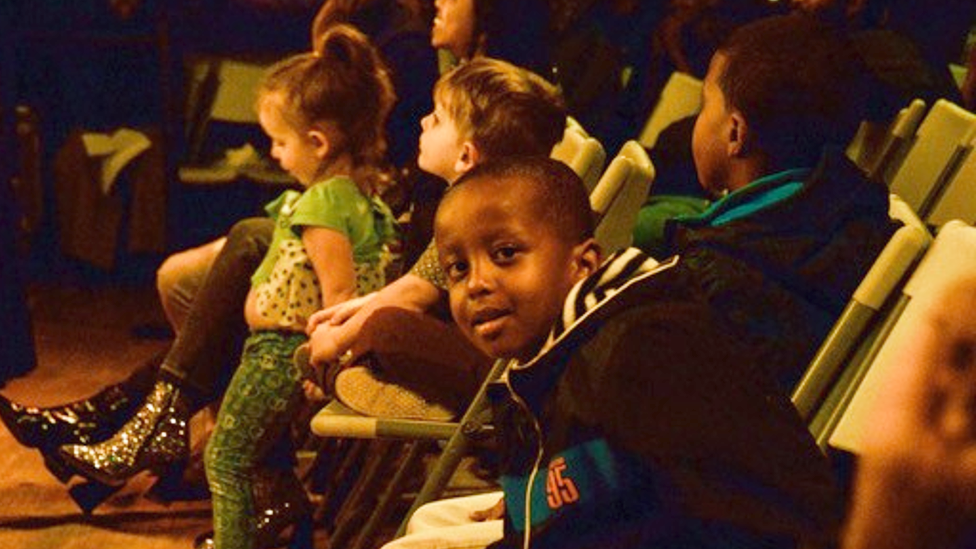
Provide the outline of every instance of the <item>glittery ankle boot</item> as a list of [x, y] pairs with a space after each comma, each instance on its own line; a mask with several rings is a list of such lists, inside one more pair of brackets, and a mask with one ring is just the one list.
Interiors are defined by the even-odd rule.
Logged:
[[[313, 543], [312, 505], [309, 501], [305, 488], [292, 470], [282, 471], [262, 470], [257, 474], [253, 488], [256, 522], [256, 538], [254, 546], [258, 549], [272, 549], [286, 546], [290, 549], [312, 549]], [[212, 530], [196, 537], [194, 544], [194, 549], [215, 549]]]
[[92, 445], [67, 445], [59, 448], [58, 456], [65, 467], [90, 479], [112, 486], [123, 484], [130, 477], [146, 469], [161, 470], [188, 457], [188, 408], [178, 388], [169, 383], [160, 381], [156, 383], [146, 400], [131, 419], [111, 438], [101, 443]]
[[[122, 385], [113, 385], [86, 399], [59, 406], [43, 408], [22, 405], [0, 396], [0, 418], [21, 445], [46, 451], [67, 444], [90, 444], [100, 442], [113, 434], [133, 413], [133, 398]], [[143, 396], [139, 395], [135, 397], [136, 404]]]

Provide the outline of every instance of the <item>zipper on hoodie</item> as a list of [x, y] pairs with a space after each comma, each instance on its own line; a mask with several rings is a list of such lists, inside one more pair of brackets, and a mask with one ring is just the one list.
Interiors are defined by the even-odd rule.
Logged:
[[524, 400], [514, 389], [511, 384], [510, 377], [506, 376], [504, 381], [514, 402], [531, 419], [531, 423], [536, 436], [536, 455], [533, 466], [528, 477], [524, 497], [524, 514], [523, 549], [529, 549], [531, 537], [531, 507], [532, 509], [531, 498], [532, 490], [537, 473], [543, 457], [542, 432], [541, 426], [536, 416], [532, 411]]

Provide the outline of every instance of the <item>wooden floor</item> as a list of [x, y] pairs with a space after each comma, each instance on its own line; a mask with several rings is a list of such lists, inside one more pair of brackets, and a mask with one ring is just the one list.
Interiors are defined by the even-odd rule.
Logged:
[[[68, 496], [66, 487], [48, 473], [38, 452], [19, 445], [5, 428], [0, 426], [0, 539], [0, 548], [7, 549], [188, 549], [196, 535], [210, 528], [209, 502], [180, 503], [164, 506], [141, 497], [153, 480], [147, 476], [137, 477], [89, 516], [84, 516]], [[28, 375], [8, 382], [1, 392], [16, 401], [43, 406], [56, 404], [88, 396], [106, 385], [122, 378], [132, 369], [166, 347], [169, 342], [137, 337], [132, 332], [133, 327], [162, 320], [151, 286], [146, 285], [120, 288], [104, 284], [70, 287], [49, 284], [30, 289], [38, 368]]]
[[[125, 377], [128, 373], [168, 347], [169, 341], [137, 335], [142, 327], [166, 325], [151, 283], [118, 285], [87, 283], [38, 283], [30, 288], [30, 304], [38, 365], [34, 371], [23, 377], [8, 381], [0, 393], [17, 402], [40, 406], [51, 406], [87, 397], [100, 389]], [[68, 489], [47, 471], [37, 450], [21, 447], [0, 422], [0, 522], [0, 549], [190, 549], [196, 536], [212, 527], [209, 501], [175, 503], [168, 506], [151, 501], [144, 496], [154, 479], [145, 473], [131, 480], [122, 490], [103, 503], [90, 515], [84, 515], [68, 495]], [[489, 485], [462, 466], [451, 485], [461, 493], [490, 489]], [[315, 547], [329, 548], [328, 532], [320, 524], [315, 531]], [[398, 514], [385, 527], [381, 538], [391, 536], [399, 520]]]

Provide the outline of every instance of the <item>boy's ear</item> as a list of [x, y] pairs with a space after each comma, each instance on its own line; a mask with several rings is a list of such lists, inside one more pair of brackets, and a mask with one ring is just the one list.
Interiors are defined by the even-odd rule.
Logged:
[[467, 172], [481, 162], [481, 154], [475, 145], [470, 141], [465, 141], [462, 145], [458, 158], [456, 159], [455, 168], [456, 173], [463, 174]]
[[576, 279], [579, 280], [586, 278], [595, 272], [599, 266], [602, 260], [602, 251], [598, 243], [592, 237], [575, 246], [573, 250], [573, 259]]
[[736, 110], [730, 113], [728, 130], [727, 151], [730, 157], [741, 157], [749, 151], [749, 141], [751, 138], [750, 128], [747, 121], [740, 111]]
[[320, 159], [328, 158], [327, 157], [330, 151], [331, 147], [328, 137], [324, 131], [317, 129], [312, 129], [307, 132], [307, 135], [313, 144], [315, 155]]

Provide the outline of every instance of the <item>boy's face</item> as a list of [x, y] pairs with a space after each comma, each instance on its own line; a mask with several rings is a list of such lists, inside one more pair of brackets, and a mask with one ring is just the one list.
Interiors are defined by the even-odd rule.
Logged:
[[492, 357], [529, 360], [538, 352], [559, 315], [565, 298], [575, 283], [590, 274], [598, 261], [598, 253], [591, 240], [575, 245], [556, 235], [556, 229], [543, 221], [514, 181], [489, 182], [478, 181], [476, 185], [465, 185], [447, 196], [436, 217], [435, 234], [441, 265], [447, 277], [452, 315], [463, 333], [478, 347]]
[[702, 108], [696, 120], [692, 138], [692, 149], [695, 165], [699, 180], [704, 189], [715, 195], [720, 194], [727, 186], [729, 162], [729, 133], [733, 131], [731, 114], [727, 107], [724, 94], [718, 83], [718, 79], [723, 73], [726, 61], [723, 54], [717, 52], [713, 57], [703, 84], [702, 99]]
[[435, 100], [435, 109], [421, 120], [422, 132], [419, 139], [419, 148], [418, 165], [422, 170], [442, 178], [451, 183], [459, 178], [468, 168], [463, 160], [464, 159], [466, 142], [461, 135], [455, 122], [450, 116], [440, 101]]
[[308, 186], [315, 182], [319, 175], [322, 167], [322, 161], [319, 154], [320, 144], [307, 132], [300, 132], [281, 115], [281, 100], [272, 95], [260, 100], [258, 108], [259, 123], [265, 133], [269, 136], [271, 143], [270, 155], [279, 162], [281, 168], [294, 177], [304, 186]]

